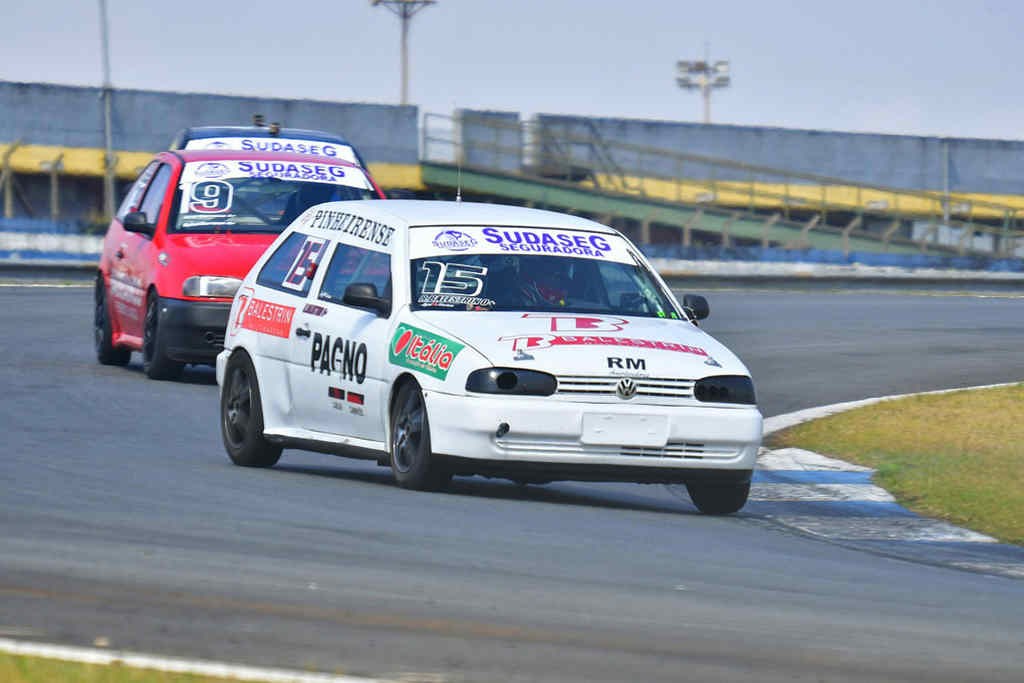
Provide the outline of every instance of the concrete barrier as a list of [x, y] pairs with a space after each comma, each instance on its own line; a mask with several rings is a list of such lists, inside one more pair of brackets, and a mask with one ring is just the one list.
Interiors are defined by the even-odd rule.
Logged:
[[[675, 280], [697, 279], [732, 280], [751, 282], [791, 282], [911, 283], [919, 285], [958, 285], [976, 284], [1018, 287], [1024, 292], [1024, 270], [1018, 262], [1015, 268], [967, 269], [865, 264], [861, 263], [811, 262], [797, 260], [805, 252], [791, 251], [792, 261], [771, 261], [729, 258], [729, 250], [722, 250], [722, 259], [705, 258], [689, 259], [652, 256], [651, 262], [663, 277]], [[18, 270], [24, 276], [36, 268], [41, 272], [67, 270], [71, 272], [96, 267], [104, 238], [97, 235], [54, 234], [0, 231], [0, 270]], [[905, 263], [914, 264], [911, 257]]]

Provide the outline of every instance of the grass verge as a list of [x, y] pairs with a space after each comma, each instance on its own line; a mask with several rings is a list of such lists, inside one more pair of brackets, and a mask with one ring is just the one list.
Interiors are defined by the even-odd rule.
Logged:
[[887, 401], [799, 425], [772, 435], [766, 441], [769, 448], [798, 447], [877, 469], [874, 481], [892, 493], [900, 504], [922, 515], [943, 519], [1010, 543], [1024, 545], [1024, 383], [1006, 387], [920, 396]]
[[51, 683], [64, 682], [87, 683], [224, 683], [237, 682], [238, 678], [224, 678], [193, 674], [165, 672], [149, 669], [130, 667], [119, 664], [89, 664], [48, 658], [4, 653], [0, 653], [0, 681], [7, 683]]

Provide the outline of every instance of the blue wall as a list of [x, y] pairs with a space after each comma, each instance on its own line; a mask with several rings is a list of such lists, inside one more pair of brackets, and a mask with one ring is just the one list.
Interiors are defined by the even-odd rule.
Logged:
[[[250, 125], [254, 113], [263, 113], [267, 122], [278, 122], [290, 127], [318, 129], [341, 134], [352, 142], [369, 162], [418, 163], [418, 107], [231, 96], [207, 94], [130, 90], [115, 90], [112, 99], [113, 145], [115, 149], [153, 152], [167, 148], [174, 134], [182, 128], [198, 125]], [[20, 138], [26, 144], [104, 148], [103, 107], [100, 88], [0, 81], [0, 142], [11, 142]]]

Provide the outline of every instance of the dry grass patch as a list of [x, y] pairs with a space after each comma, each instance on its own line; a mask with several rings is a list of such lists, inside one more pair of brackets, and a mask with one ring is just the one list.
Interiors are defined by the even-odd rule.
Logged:
[[774, 434], [767, 440], [769, 447], [798, 447], [877, 469], [874, 481], [891, 492], [902, 505], [920, 514], [945, 520], [995, 537], [1007, 543], [1024, 544], [1024, 383], [1006, 387], [913, 397], [884, 402], [806, 423]]

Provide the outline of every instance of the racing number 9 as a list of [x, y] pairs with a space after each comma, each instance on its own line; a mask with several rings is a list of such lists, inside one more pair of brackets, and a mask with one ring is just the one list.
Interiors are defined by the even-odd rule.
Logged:
[[233, 193], [233, 188], [229, 183], [222, 181], [202, 181], [194, 184], [191, 188], [189, 210], [191, 212], [211, 214], [227, 212], [231, 208]]
[[464, 264], [450, 264], [433, 261], [427, 261], [422, 264], [421, 269], [427, 272], [422, 289], [422, 294], [450, 294], [470, 296], [478, 296], [482, 290], [484, 283], [483, 277], [487, 275], [487, 267]]

